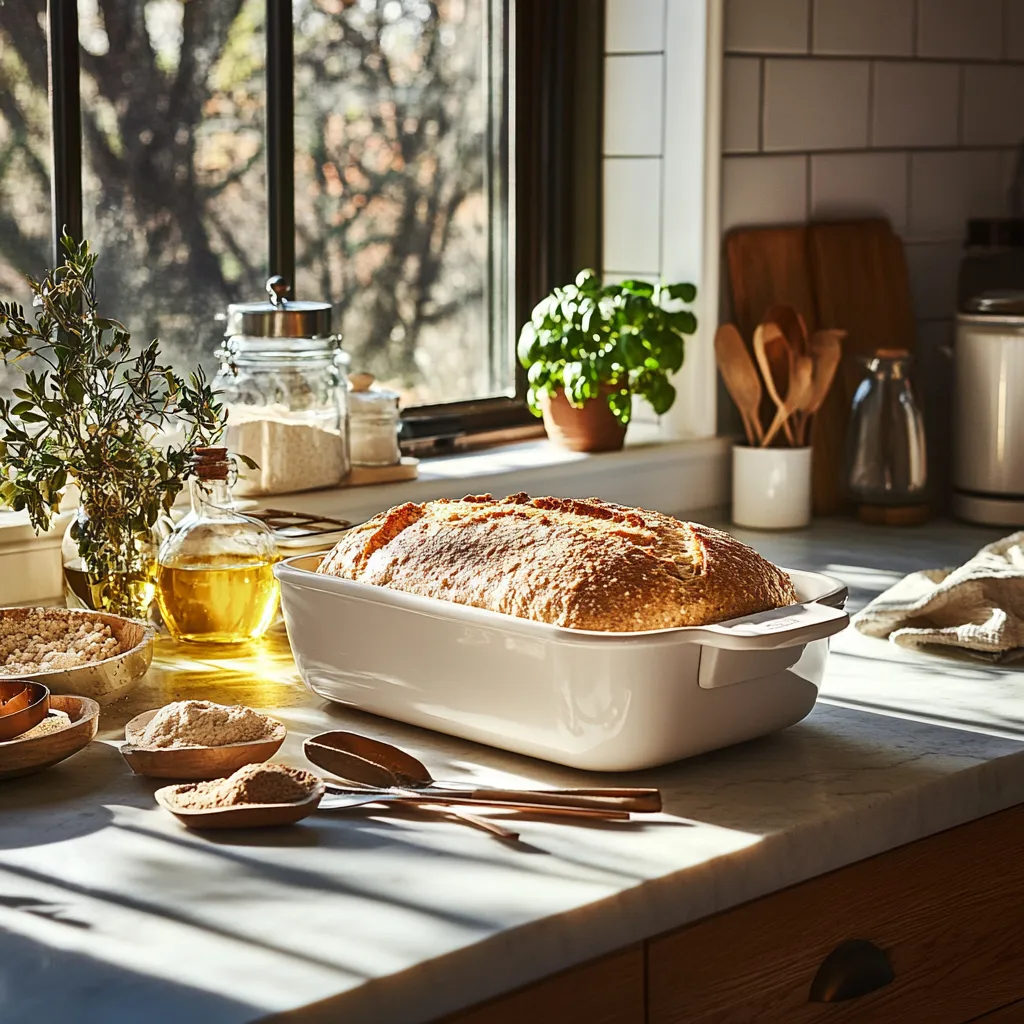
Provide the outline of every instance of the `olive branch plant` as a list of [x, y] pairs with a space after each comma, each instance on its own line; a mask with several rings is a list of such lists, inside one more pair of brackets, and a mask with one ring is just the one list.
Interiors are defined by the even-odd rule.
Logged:
[[[224, 431], [227, 415], [200, 367], [185, 380], [161, 362], [158, 339], [133, 352], [130, 332], [120, 321], [100, 316], [94, 282], [96, 258], [87, 241], [78, 243], [65, 233], [62, 240], [66, 261], [39, 281], [28, 278], [34, 294], [34, 323], [17, 303], [0, 301], [0, 355], [5, 363], [21, 370], [22, 386], [13, 388], [13, 398], [0, 398], [0, 500], [16, 510], [26, 510], [36, 532], [48, 530], [67, 486], [73, 482], [81, 492], [81, 512], [70, 528], [88, 574], [100, 578], [141, 578], [151, 571], [143, 540], [172, 506], [190, 473], [194, 446], [214, 443]], [[164, 446], [157, 443], [159, 432], [177, 425], [184, 435], [180, 443]], [[115, 582], [110, 594], [111, 611], [129, 599]]]

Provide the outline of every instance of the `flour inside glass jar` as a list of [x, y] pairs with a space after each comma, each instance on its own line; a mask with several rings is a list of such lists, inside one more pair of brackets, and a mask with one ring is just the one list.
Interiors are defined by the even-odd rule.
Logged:
[[255, 470], [240, 465], [238, 480], [233, 489], [240, 496], [279, 494], [335, 486], [344, 478], [346, 467], [345, 440], [331, 415], [318, 417], [306, 411], [295, 413], [282, 404], [260, 405], [229, 405], [227, 444], [233, 452], [247, 456], [259, 465]]

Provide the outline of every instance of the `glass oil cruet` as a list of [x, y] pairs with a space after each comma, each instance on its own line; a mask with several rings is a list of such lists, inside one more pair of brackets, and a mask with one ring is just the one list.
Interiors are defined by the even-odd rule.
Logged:
[[275, 619], [280, 591], [272, 571], [276, 555], [274, 537], [268, 527], [235, 511], [230, 487], [233, 465], [225, 447], [195, 448], [194, 474], [190, 481], [191, 509], [160, 545], [157, 560], [157, 602], [166, 627], [175, 639], [194, 642], [237, 643], [262, 637]]

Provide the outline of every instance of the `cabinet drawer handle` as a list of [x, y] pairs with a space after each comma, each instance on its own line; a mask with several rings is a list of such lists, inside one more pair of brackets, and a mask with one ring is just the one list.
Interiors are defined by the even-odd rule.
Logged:
[[825, 958], [811, 983], [809, 1001], [827, 1003], [856, 999], [889, 985], [896, 977], [886, 953], [870, 941], [859, 939], [853, 939], [842, 943]]

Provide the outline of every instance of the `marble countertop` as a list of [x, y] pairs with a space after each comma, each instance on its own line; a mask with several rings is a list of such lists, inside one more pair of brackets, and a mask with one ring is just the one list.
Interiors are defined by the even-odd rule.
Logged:
[[[99, 742], [62, 765], [30, 778], [0, 784], [0, 1021], [169, 1021], [240, 1022], [315, 1004], [324, 1019], [344, 1019], [346, 1024], [427, 1021], [640, 940], [868, 856], [1024, 801], [1024, 724], [1021, 720], [1020, 671], [906, 654], [848, 631], [835, 641], [821, 700], [805, 722], [774, 736], [659, 769], [623, 776], [593, 776], [329, 706], [301, 688], [281, 637], [272, 637], [244, 653], [194, 649], [185, 661], [163, 642], [151, 675], [131, 698], [104, 712]], [[347, 727], [391, 739], [425, 759], [437, 777], [500, 783], [595, 784], [599, 781], [660, 785], [666, 798], [665, 813], [633, 822], [597, 825], [521, 821], [522, 844], [510, 845], [448, 820], [374, 811], [318, 815], [291, 829], [203, 836], [189, 833], [153, 804], [154, 783], [132, 776], [115, 747], [125, 721], [140, 710], [187, 696], [244, 702], [274, 710], [290, 731], [280, 759], [302, 765], [301, 740], [327, 728]], [[998, 534], [944, 523], [905, 532], [830, 522], [792, 534], [738, 533], [779, 564], [825, 570], [849, 582], [853, 608], [909, 570], [959, 562]]]

